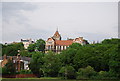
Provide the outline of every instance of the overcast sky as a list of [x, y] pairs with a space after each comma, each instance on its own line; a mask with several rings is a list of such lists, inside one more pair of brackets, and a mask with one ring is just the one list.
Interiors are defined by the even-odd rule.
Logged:
[[53, 36], [53, 35], [58, 27], [59, 32], [61, 35], [63, 40], [65, 40], [68, 38], [84, 37], [84, 38], [90, 42], [95, 41], [101, 41], [104, 39], [113, 38], [117, 38], [118, 36], [118, 3], [116, 2], [56, 2], [58, 3], [52, 2], [3, 2], [2, 5], [2, 41], [3, 43], [7, 42], [20, 41], [20, 39], [26, 39], [31, 38], [36, 40], [37, 39], [41, 38], [45, 40], [47, 40], [47, 38]]

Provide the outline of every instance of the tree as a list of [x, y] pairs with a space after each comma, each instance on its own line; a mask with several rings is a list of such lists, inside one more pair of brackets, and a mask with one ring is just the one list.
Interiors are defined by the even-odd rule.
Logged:
[[23, 51], [21, 50], [25, 50], [24, 49], [23, 43], [19, 42], [21, 43], [10, 44], [6, 45], [2, 45], [2, 55], [7, 54], [5, 55], [12, 56], [16, 56], [18, 54], [18, 50]]
[[[89, 46], [83, 46], [81, 47], [77, 50], [75, 57], [74, 55], [74, 57], [73, 64], [74, 62], [74, 67], [76, 70], [76, 72], [79, 68], [83, 68], [87, 67], [90, 62], [89, 63], [91, 57], [92, 58], [94, 56], [93, 53], [93, 48]], [[92, 63], [94, 63], [93, 61]]]
[[82, 45], [78, 43], [74, 43], [68, 47], [70, 48], [79, 49], [81, 46], [82, 48]]
[[29, 65], [30, 68], [33, 73], [34, 74], [35, 74], [39, 77], [41, 77], [43, 74], [41, 71], [42, 68], [44, 63], [43, 59], [44, 55], [42, 52], [34, 52], [33, 56], [32, 54], [32, 59]]
[[9, 59], [7, 64], [2, 68], [2, 73], [5, 74], [15, 74], [16, 72], [14, 64], [12, 61], [12, 60]]
[[24, 50], [24, 46], [22, 42], [18, 43], [12, 44], [10, 45], [13, 46], [17, 48], [19, 50]]
[[107, 56], [109, 55], [106, 56], [105, 52], [111, 47], [110, 45], [96, 44], [95, 43], [94, 48], [92, 44], [91, 46], [93, 47], [91, 47], [92, 51], [89, 55], [91, 56], [87, 59], [88, 64], [95, 69], [95, 71], [99, 72], [99, 71], [103, 70], [104, 71], [108, 71], [109, 70], [108, 65], [108, 59], [107, 61], [108, 57]]
[[60, 71], [61, 63], [59, 57], [59, 55], [57, 55], [53, 52], [49, 51], [51, 52], [47, 52], [49, 53], [45, 54], [44, 59], [44, 63], [43, 67], [44, 73], [45, 76], [56, 77], [58, 74], [59, 69]]
[[45, 41], [42, 39], [40, 39], [36, 41], [35, 46], [36, 44], [36, 49], [39, 51], [44, 52], [45, 46]]
[[3, 49], [3, 55], [6, 54], [8, 56], [16, 56], [18, 53], [18, 49], [16, 47], [12, 46], [8, 46], [4, 48]]
[[23, 58], [23, 56], [30, 57], [30, 55], [27, 50], [22, 50], [21, 52], [20, 50], [20, 54]]
[[112, 78], [113, 77], [120, 77], [120, 49], [119, 51], [120, 47], [120, 44], [112, 46], [112, 48], [108, 50], [109, 55], [110, 59], [109, 57], [109, 64], [108, 62], [109, 66], [109, 70], [110, 68], [109, 72]]
[[96, 76], [96, 72], [94, 70], [91, 66], [87, 66], [86, 68], [80, 68], [77, 73], [78, 77], [77, 75], [77, 79], [81, 79], [92, 78], [94, 76]]
[[39, 51], [44, 52], [45, 46], [45, 41], [41, 39], [40, 39], [35, 42], [37, 43], [31, 44], [29, 45], [28, 50], [30, 52]]
[[64, 66], [66, 67], [62, 67], [59, 72], [60, 75], [66, 79], [75, 79], [75, 75], [76, 77], [75, 73], [75, 69], [71, 66]]
[[61, 62], [63, 65], [73, 65], [74, 56], [76, 55], [77, 49], [71, 48], [69, 48], [61, 52], [60, 56]]
[[2, 50], [3, 44], [0, 43], [0, 55], [2, 55]]
[[6, 67], [2, 67], [2, 74], [4, 75], [8, 74], [7, 68]]
[[32, 59], [33, 59], [30, 64], [30, 67], [32, 72], [37, 74], [46, 76], [55, 77], [59, 74], [60, 76], [69, 78], [71, 79], [76, 76], [75, 72], [77, 72], [77, 78], [80, 79], [91, 79], [99, 77], [104, 78], [111, 78], [113, 77], [115, 79], [120, 77], [120, 52], [120, 43], [116, 41], [119, 41], [119, 39], [107, 39], [103, 41], [101, 42], [103, 43], [91, 44], [85, 45], [81, 45], [77, 43], [74, 43], [67, 48], [67, 49], [63, 51], [59, 54], [52, 52], [51, 51], [46, 54], [43, 54], [43, 52], [41, 56], [41, 52], [30, 52], [33, 53]]
[[36, 47], [35, 44], [31, 44], [29, 45], [27, 50], [30, 52], [34, 52]]
[[102, 44], [118, 44], [120, 41], [120, 39], [114, 38], [110, 39], [106, 39], [102, 41]]

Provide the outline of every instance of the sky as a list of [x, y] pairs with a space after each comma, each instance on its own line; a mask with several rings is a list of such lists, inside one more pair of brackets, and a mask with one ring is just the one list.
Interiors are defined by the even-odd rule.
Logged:
[[[82, 37], [90, 42], [95, 41], [101, 41], [104, 39], [117, 38], [118, 36], [118, 3], [116, 2], [2, 2], [2, 14], [2, 21], [2, 28], [0, 31], [2, 34], [0, 37], [2, 37], [2, 41], [0, 41], [0, 42], [5, 43], [7, 42], [8, 43], [15, 41], [17, 42], [21, 40], [22, 39], [27, 39], [31, 38], [34, 40], [40, 39], [41, 38], [45, 40], [47, 40], [48, 37], [52, 37], [55, 32], [57, 29], [58, 27], [58, 30], [62, 37], [62, 40], [66, 40], [67, 38], [71, 38]], [[1, 2], [0, 4], [1, 6]], [[1, 26], [1, 22], [0, 24]]]

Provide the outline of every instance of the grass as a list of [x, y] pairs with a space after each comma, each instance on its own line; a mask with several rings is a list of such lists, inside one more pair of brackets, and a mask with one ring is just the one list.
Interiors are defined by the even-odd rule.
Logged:
[[61, 79], [61, 77], [40, 77], [42, 78], [38, 78], [41, 79]]
[[39, 78], [2, 78], [2, 81], [61, 81], [61, 78], [59, 77], [43, 77]]
[[61, 78], [59, 77], [42, 77], [40, 78], [0, 78], [0, 81], [2, 79], [2, 81], [120, 81], [120, 80], [61, 80]]
[[[57, 79], [57, 78], [51, 78], [51, 77], [50, 78], [47, 77], [47, 78], [4, 78], [4, 79], [2, 79], [2, 81], [76, 81], [76, 80], [61, 80], [61, 79]], [[77, 80], [77, 81], [79, 81]], [[81, 81], [81, 80], [80, 81]]]
[[3, 79], [62, 79], [59, 77], [42, 77], [40, 78], [0, 78]]

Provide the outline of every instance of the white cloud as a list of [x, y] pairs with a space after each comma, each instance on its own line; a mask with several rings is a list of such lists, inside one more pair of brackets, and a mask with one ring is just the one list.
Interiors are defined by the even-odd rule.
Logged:
[[[15, 4], [17, 3], [8, 3], [6, 4], [10, 6], [12, 5], [14, 7], [9, 7], [4, 5], [5, 7], [3, 8], [5, 13], [3, 16], [4, 19], [3, 24], [3, 30], [4, 42], [10, 41], [19, 40], [22, 38], [30, 38], [37, 39], [39, 38], [48, 39], [46, 38], [52, 36], [58, 25], [58, 29], [59, 29], [61, 34], [63, 37], [63, 39], [67, 39], [65, 38], [70, 37], [74, 38], [79, 36], [83, 36], [87, 39], [91, 41], [94, 40], [99, 40], [99, 41], [105, 38], [117, 37], [117, 29], [118, 25], [117, 21], [118, 15], [117, 3], [97, 3], [93, 2], [95, 3], [21, 3], [18, 5]], [[9, 11], [11, 13], [6, 13]], [[22, 7], [18, 6], [21, 5]], [[5, 21], [8, 20], [9, 22]]]

